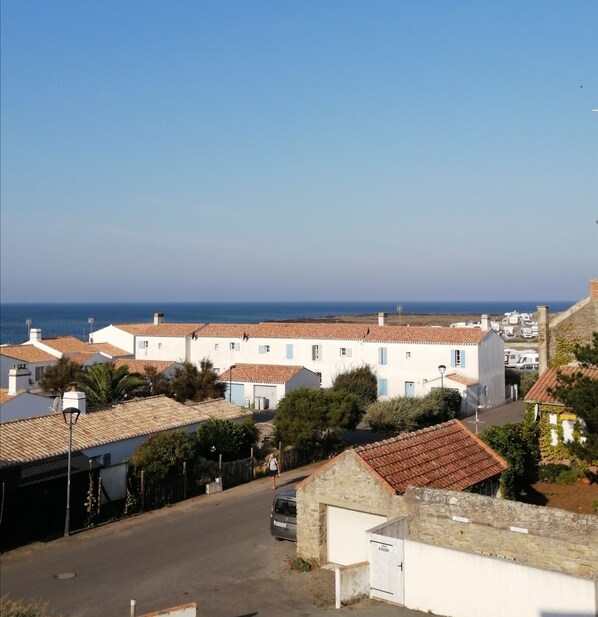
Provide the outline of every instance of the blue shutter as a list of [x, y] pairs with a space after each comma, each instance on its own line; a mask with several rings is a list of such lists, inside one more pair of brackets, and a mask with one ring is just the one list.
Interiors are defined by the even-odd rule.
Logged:
[[386, 378], [379, 378], [378, 383], [378, 395], [381, 396], [386, 396], [388, 391], [388, 387], [387, 380]]
[[465, 368], [465, 351], [464, 349], [459, 353], [461, 353], [461, 357], [460, 360], [461, 360], [460, 364], [461, 368]]
[[289, 360], [293, 359], [293, 344], [287, 344], [286, 347], [286, 359], [290, 359]]
[[455, 350], [451, 350], [451, 367], [454, 368], [456, 367], [456, 354]]
[[387, 363], [387, 348], [385, 347], [380, 347], [379, 350], [379, 364], [384, 365], [388, 364]]

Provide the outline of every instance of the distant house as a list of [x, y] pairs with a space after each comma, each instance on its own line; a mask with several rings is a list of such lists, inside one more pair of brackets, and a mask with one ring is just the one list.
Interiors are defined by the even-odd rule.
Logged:
[[351, 564], [367, 560], [366, 530], [406, 513], [401, 497], [410, 486], [475, 492], [496, 497], [501, 473], [508, 467], [506, 462], [456, 419], [421, 430], [402, 434], [397, 437], [344, 452], [297, 486], [298, 514], [298, 555], [322, 563]]
[[220, 380], [225, 383], [230, 390], [226, 395], [234, 404], [253, 406], [257, 409], [276, 408], [280, 400], [288, 393], [299, 388], [320, 389], [320, 379], [318, 375], [301, 366], [268, 365], [256, 364], [244, 364], [240, 363], [220, 374]]
[[442, 382], [438, 367], [445, 366], [447, 374], [445, 387], [458, 391], [462, 399], [462, 413], [471, 414], [479, 406], [491, 407], [505, 403], [504, 346], [502, 339], [490, 329], [490, 319], [482, 319], [482, 328], [458, 328], [391, 326], [386, 324], [386, 314], [380, 313], [377, 324], [337, 323], [310, 323], [206, 324], [165, 324], [163, 314], [156, 314], [153, 323], [110, 326], [94, 333], [94, 340], [107, 342], [135, 353], [135, 359], [188, 361], [197, 365], [206, 357], [220, 374], [236, 365], [300, 366], [319, 376], [321, 387], [330, 387], [337, 374], [368, 364], [377, 377], [379, 397], [421, 396], [441, 387]]
[[558, 372], [568, 376], [578, 371], [589, 378], [598, 380], [598, 367], [567, 366], [558, 368], [550, 368], [542, 373], [525, 397], [527, 413], [532, 414], [540, 423], [541, 436], [540, 445], [542, 457], [545, 462], [554, 461], [561, 461], [571, 456], [565, 445], [571, 441], [584, 441], [584, 423], [574, 413], [549, 393], [549, 388], [555, 388], [558, 384]]

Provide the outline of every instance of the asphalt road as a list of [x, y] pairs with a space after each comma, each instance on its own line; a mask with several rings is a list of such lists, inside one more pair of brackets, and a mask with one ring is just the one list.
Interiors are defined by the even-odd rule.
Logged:
[[[2, 594], [14, 599], [34, 599], [49, 603], [48, 610], [66, 617], [85, 617], [128, 616], [131, 598], [136, 601], [138, 615], [196, 601], [199, 617], [278, 617], [283, 614], [306, 617], [334, 613], [334, 580], [332, 571], [322, 570], [306, 573], [290, 571], [289, 561], [295, 557], [295, 543], [275, 541], [269, 534], [269, 511], [273, 493], [266, 478], [218, 494], [201, 496], [158, 511], [147, 513], [47, 543], [38, 543], [1, 555], [0, 566]], [[408, 617], [424, 614], [374, 601], [367, 600], [342, 610], [353, 617], [378, 616]], [[280, 489], [289, 488], [318, 466], [283, 473]]]

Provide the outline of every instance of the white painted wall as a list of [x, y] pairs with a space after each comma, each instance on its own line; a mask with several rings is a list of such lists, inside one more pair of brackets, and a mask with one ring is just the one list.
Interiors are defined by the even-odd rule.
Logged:
[[448, 549], [406, 540], [405, 545], [405, 606], [411, 609], [454, 617], [551, 617], [571, 615], [581, 615], [589, 617], [596, 614], [597, 600], [597, 588], [596, 581], [527, 566], [511, 561]]
[[34, 362], [25, 362], [1, 355], [0, 358], [0, 388], [4, 389], [8, 389], [8, 372], [16, 365], [24, 364], [31, 373], [31, 378], [33, 381], [32, 388], [38, 386], [38, 381], [35, 381], [36, 369], [38, 367], [45, 367], [52, 366], [58, 361]]
[[135, 354], [135, 339], [134, 335], [130, 334], [119, 328], [113, 325], [108, 326], [94, 331], [92, 335], [90, 335], [90, 342], [97, 343], [108, 343], [113, 345], [132, 354]]
[[141, 360], [151, 360], [155, 361], [168, 360], [183, 362], [188, 359], [187, 344], [187, 337], [136, 336], [135, 343], [135, 358]]

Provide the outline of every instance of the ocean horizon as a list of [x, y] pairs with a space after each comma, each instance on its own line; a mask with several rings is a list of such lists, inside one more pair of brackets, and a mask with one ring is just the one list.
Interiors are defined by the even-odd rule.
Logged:
[[458, 301], [446, 302], [414, 301], [359, 301], [295, 302], [175, 302], [103, 303], [0, 303], [0, 344], [19, 344], [27, 341], [30, 328], [41, 328], [43, 338], [70, 335], [86, 341], [91, 329], [95, 331], [112, 324], [152, 322], [155, 311], [163, 314], [167, 323], [257, 323], [263, 321], [295, 320], [344, 315], [356, 315], [375, 314], [379, 312], [410, 314], [447, 314], [502, 315], [507, 311], [534, 312], [538, 305], [548, 305], [551, 312], [559, 312], [573, 305], [575, 301], [512, 301]]

